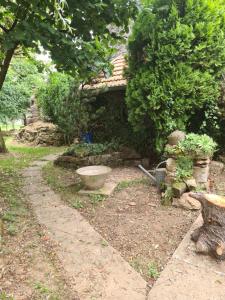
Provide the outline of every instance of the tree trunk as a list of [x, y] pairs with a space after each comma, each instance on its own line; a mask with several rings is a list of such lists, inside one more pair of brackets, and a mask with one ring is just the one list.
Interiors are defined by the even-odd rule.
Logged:
[[196, 251], [200, 253], [206, 254], [210, 254], [218, 259], [225, 259], [225, 197], [213, 194], [192, 193], [189, 195], [200, 201], [202, 206], [202, 215], [204, 223], [202, 227], [198, 228], [193, 232], [191, 237], [194, 242], [196, 242]]
[[17, 48], [18, 44], [15, 44], [11, 49], [7, 50], [3, 63], [1, 67], [0, 74], [0, 90], [1, 90], [6, 77], [7, 72], [12, 58], [16, 48]]
[[0, 153], [7, 153], [7, 148], [6, 150], [5, 142], [1, 131], [1, 127], [0, 129]]

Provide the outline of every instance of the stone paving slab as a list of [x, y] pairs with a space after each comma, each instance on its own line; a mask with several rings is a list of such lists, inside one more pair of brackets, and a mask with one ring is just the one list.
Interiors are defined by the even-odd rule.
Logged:
[[142, 278], [121, 256], [116, 250], [106, 243], [101, 235], [95, 231], [91, 225], [82, 217], [78, 211], [65, 205], [60, 201], [60, 197], [50, 190], [45, 191], [47, 185], [39, 183], [35, 184], [30, 184], [29, 179], [32, 179], [34, 174], [40, 179], [41, 170], [32, 167], [25, 170], [24, 174], [26, 181], [24, 191], [27, 196], [36, 215], [39, 223], [45, 227], [51, 239], [59, 245], [56, 249], [59, 258], [63, 264], [64, 268], [67, 273], [76, 283], [76, 289], [81, 300], [145, 300], [147, 296], [146, 283]]
[[202, 219], [200, 215], [173, 255], [171, 259], [161, 274], [160, 277], [148, 295], [148, 300], [220, 300], [225, 299], [225, 262], [219, 262], [208, 256], [200, 255], [195, 252], [195, 244], [190, 239], [191, 234], [195, 228], [199, 227], [202, 223]]
[[41, 160], [43, 161], [33, 161], [33, 163], [31, 164], [32, 168], [33, 166], [44, 167], [42, 166], [46, 165], [46, 160]]
[[40, 171], [38, 170], [25, 170], [22, 172], [22, 176], [25, 177], [33, 177], [40, 176]]
[[213, 272], [207, 271], [203, 268], [197, 267], [182, 261], [172, 258], [149, 294], [148, 300], [225, 300], [225, 276], [217, 274]]
[[55, 161], [53, 160], [57, 159], [57, 157], [61, 154], [50, 154], [42, 158], [40, 158], [39, 162], [44, 161]]
[[42, 184], [42, 182], [37, 182], [39, 183], [35, 184], [30, 183], [24, 186], [23, 189], [22, 189], [25, 194], [30, 195], [36, 194], [43, 193], [51, 191], [51, 189], [46, 185]]

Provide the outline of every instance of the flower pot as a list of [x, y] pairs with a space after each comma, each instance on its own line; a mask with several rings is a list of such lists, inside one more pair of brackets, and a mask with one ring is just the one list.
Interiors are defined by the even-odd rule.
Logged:
[[101, 166], [90, 166], [84, 167], [77, 169], [76, 173], [78, 174], [86, 189], [91, 190], [97, 190], [103, 187], [104, 184], [108, 176], [112, 170], [112, 169], [106, 166], [103, 166], [99, 165]]

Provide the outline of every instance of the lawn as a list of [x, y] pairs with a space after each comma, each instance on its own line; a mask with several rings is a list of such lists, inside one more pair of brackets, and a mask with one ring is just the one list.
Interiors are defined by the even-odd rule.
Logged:
[[4, 131], [8, 131], [16, 129], [14, 130], [16, 130], [20, 129], [23, 125], [14, 124], [14, 125], [10, 123], [11, 124], [6, 124], [0, 123], [0, 128]]
[[62, 152], [65, 150], [65, 147], [36, 147], [26, 146], [22, 144], [18, 144], [14, 142], [13, 141], [11, 137], [6, 137], [5, 140], [7, 148], [9, 152], [8, 154], [0, 154], [0, 172], [8, 170], [7, 171], [11, 170], [13, 171], [17, 170], [17, 171], [28, 166], [30, 162], [38, 159], [46, 155], [51, 154]]

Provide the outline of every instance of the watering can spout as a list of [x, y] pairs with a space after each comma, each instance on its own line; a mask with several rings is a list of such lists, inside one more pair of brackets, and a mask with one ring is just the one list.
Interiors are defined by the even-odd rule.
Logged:
[[156, 183], [156, 178], [147, 171], [142, 165], [138, 165], [138, 166], [147, 176], [151, 178], [154, 183], [155, 185]]

